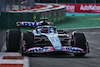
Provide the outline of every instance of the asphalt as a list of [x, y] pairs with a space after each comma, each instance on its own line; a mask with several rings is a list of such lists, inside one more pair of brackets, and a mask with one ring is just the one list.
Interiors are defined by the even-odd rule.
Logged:
[[1, 52], [2, 47], [4, 44], [6, 40], [6, 31], [0, 31], [0, 50]]
[[[83, 32], [85, 34], [86, 38], [89, 43], [90, 48], [90, 52], [89, 54], [85, 54], [87, 55], [83, 57], [76, 57], [72, 54], [68, 53], [70, 54], [48, 54], [50, 55], [46, 54], [42, 54], [29, 56], [29, 61], [30, 67], [100, 67], [100, 60], [99, 62], [100, 58], [100, 28], [95, 28], [97, 29], [93, 28], [91, 29], [80, 29], [76, 31], [81, 32]], [[5, 41], [5, 31], [0, 31], [0, 50]]]

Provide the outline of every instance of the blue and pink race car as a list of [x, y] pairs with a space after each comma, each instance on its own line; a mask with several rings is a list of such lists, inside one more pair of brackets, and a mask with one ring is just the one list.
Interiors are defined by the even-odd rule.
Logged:
[[[60, 30], [56, 30], [56, 28], [53, 23], [53, 22], [44, 21], [47, 19], [43, 19], [43, 21], [37, 22], [17, 22], [16, 24], [18, 29], [11, 29], [7, 30], [6, 37], [6, 41], [7, 51], [14, 52], [19, 51], [22, 55], [32, 53], [32, 54], [35, 53], [44, 53], [59, 52], [72, 53], [76, 56], [83, 56], [87, 53], [89, 53], [89, 47], [88, 42], [87, 42], [84, 34], [83, 33], [79, 33], [75, 31], [74, 30], [71, 34], [71, 38], [68, 33], [71, 31]], [[27, 27], [33, 28], [31, 30], [23, 31], [21, 31], [20, 27], [24, 27], [22, 26]]]

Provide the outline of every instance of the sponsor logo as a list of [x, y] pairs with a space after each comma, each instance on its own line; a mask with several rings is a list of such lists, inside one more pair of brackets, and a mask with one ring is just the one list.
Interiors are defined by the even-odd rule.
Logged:
[[66, 5], [66, 10], [75, 10], [75, 6], [71, 5]]
[[23, 23], [23, 25], [33, 26], [37, 26], [36, 25], [35, 23]]
[[93, 13], [91, 12], [95, 13], [93, 12], [97, 13], [100, 12], [100, 4], [65, 4], [66, 6], [66, 12], [86, 12]]
[[83, 50], [79, 48], [76, 48], [66, 47], [66, 50], [73, 52], [73, 51], [78, 52], [82, 52]]
[[100, 6], [92, 5], [84, 5], [86, 6], [82, 5], [81, 4], [80, 10], [100, 10]]
[[40, 26], [42, 24], [38, 22], [36, 22], [38, 23], [34, 22], [22, 22], [22, 25], [33, 26]]
[[30, 52], [39, 52], [46, 51], [50, 48], [48, 47], [45, 47], [41, 48], [35, 48], [29, 51]]

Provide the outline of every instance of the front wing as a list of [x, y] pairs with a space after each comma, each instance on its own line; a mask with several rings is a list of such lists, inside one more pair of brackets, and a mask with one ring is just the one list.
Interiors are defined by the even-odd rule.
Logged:
[[[26, 53], [42, 53], [51, 52], [59, 51], [58, 50], [54, 50], [53, 46], [49, 46], [45, 47], [34, 47], [27, 50], [26, 49]], [[78, 47], [72, 47], [66, 46], [62, 46], [62, 50], [59, 50], [60, 51], [62, 51], [74, 53], [87, 53], [89, 51], [84, 51], [84, 50]]]

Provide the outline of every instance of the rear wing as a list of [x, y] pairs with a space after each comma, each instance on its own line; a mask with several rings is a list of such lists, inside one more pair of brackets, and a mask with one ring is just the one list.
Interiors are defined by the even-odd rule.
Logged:
[[25, 21], [21, 22], [18, 22], [16, 23], [17, 27], [21, 26], [25, 26], [34, 27], [41, 26], [41, 22], [30, 22]]
[[45, 25], [43, 21], [37, 22], [30, 22], [24, 21], [22, 22], [18, 22], [16, 23], [17, 27], [21, 26], [25, 26], [34, 27], [34, 28], [38, 26], [49, 25], [53, 25], [53, 22], [46, 22], [46, 23]]

